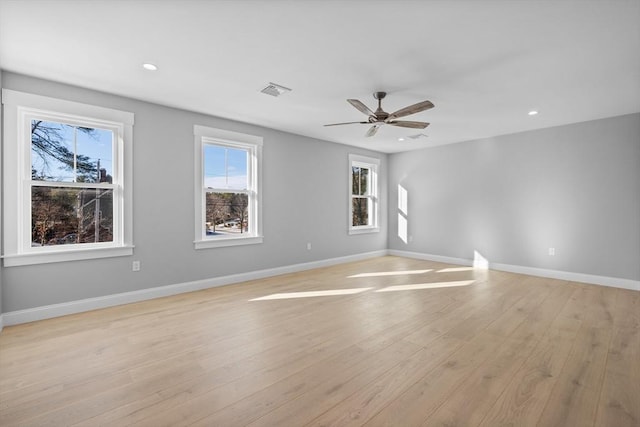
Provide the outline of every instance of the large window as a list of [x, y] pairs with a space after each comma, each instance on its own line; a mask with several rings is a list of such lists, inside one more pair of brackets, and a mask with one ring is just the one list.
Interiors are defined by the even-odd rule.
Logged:
[[131, 231], [130, 173], [126, 172], [125, 164], [130, 167], [133, 114], [129, 113], [7, 90], [3, 90], [2, 95], [5, 108], [4, 136], [5, 247], [4, 262], [6, 266], [127, 255], [132, 254]]
[[350, 173], [350, 181], [349, 220], [350, 222], [349, 233], [354, 234], [379, 231], [378, 220], [378, 173], [379, 161], [378, 159], [354, 155], [349, 155]]
[[195, 249], [257, 243], [262, 243], [260, 202], [261, 197], [259, 176], [262, 144], [262, 138], [254, 136], [200, 126], [195, 126], [196, 180], [196, 232]]
[[31, 219], [31, 247], [107, 242], [113, 242], [114, 220], [114, 211], [113, 197], [115, 186], [112, 181], [113, 146], [114, 134], [112, 130], [44, 120], [40, 117], [30, 117], [31, 161], [30, 199]]

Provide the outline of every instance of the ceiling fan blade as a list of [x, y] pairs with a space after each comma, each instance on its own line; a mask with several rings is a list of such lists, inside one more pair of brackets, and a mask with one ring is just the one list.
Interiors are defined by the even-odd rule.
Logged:
[[374, 125], [369, 129], [365, 135], [365, 137], [371, 137], [375, 135], [377, 131], [380, 126], [381, 125]]
[[347, 103], [348, 102], [354, 107], [360, 111], [368, 116], [375, 116], [375, 113], [372, 111], [364, 104], [360, 101], [356, 99], [347, 99]]
[[330, 126], [344, 125], [351, 124], [369, 124], [369, 122], [364, 121], [362, 122], [350, 122], [340, 123], [326, 124], [324, 125], [325, 127]]
[[427, 100], [401, 109], [396, 111], [397, 112], [392, 113], [388, 116], [387, 120], [391, 120], [413, 114], [429, 109], [434, 107], [434, 104]]
[[385, 122], [390, 125], [409, 128], [422, 129], [426, 128], [429, 124], [430, 123], [415, 121], [387, 121], [389, 122]]

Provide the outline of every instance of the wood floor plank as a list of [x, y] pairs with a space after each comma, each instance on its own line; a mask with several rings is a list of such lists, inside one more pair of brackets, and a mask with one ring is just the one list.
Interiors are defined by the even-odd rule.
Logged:
[[380, 408], [388, 404], [415, 383], [416, 376], [425, 375], [440, 364], [465, 343], [461, 340], [443, 336], [432, 342], [430, 346], [415, 354], [410, 358], [403, 361], [382, 375], [354, 390], [341, 389], [342, 394], [338, 397], [331, 395], [329, 400], [324, 396], [306, 395], [279, 408], [255, 422], [256, 426], [284, 425], [293, 413], [296, 417], [297, 425], [324, 426], [335, 426], [362, 425], [378, 412]]
[[[548, 400], [556, 380], [563, 368], [574, 343], [577, 334], [582, 322], [574, 317], [576, 306], [583, 306], [579, 296], [584, 295], [568, 286], [563, 291], [568, 292], [567, 299], [559, 297], [553, 304], [543, 305], [544, 310], [552, 310], [545, 318], [553, 320], [548, 329], [544, 329], [544, 334], [529, 358], [524, 363], [520, 370], [514, 374], [509, 383], [504, 388], [501, 394], [480, 424], [484, 427], [505, 426], [520, 426], [525, 427], [538, 425], [538, 420]], [[555, 318], [553, 307], [557, 309]]]
[[156, 391], [161, 399], [141, 408], [135, 408], [135, 412], [131, 412], [131, 405], [126, 408], [118, 407], [92, 418], [91, 423], [111, 423], [126, 417], [126, 423], [142, 422], [143, 425], [150, 421], [141, 422], [146, 418], [153, 420], [157, 413], [163, 411], [171, 411], [190, 400], [213, 395], [224, 395], [223, 403], [230, 404], [255, 391], [254, 387], [265, 386], [278, 381], [282, 376], [288, 375], [320, 361], [331, 357], [352, 347], [352, 339], [347, 336], [339, 336], [322, 342], [315, 346], [292, 352], [285, 348], [279, 348], [271, 354], [261, 353], [254, 357], [243, 359], [210, 369], [203, 374], [184, 383], [172, 383], [163, 388]]
[[[634, 426], [638, 424], [640, 369], [640, 292], [392, 256], [386, 256], [130, 304], [5, 328], [0, 335], [0, 426], [190, 425], [261, 426], [342, 425], [555, 426]], [[359, 293], [340, 294], [341, 289], [367, 288]], [[325, 291], [325, 296], [308, 297], [309, 291]]]
[[[624, 290], [620, 290], [617, 296], [614, 314], [614, 324], [623, 326], [616, 328], [609, 348], [605, 372], [598, 408], [596, 422], [596, 426], [636, 427], [640, 425], [640, 372], [640, 331], [637, 320], [640, 315], [640, 306], [636, 304], [640, 298]], [[624, 314], [631, 308], [630, 316]]]
[[439, 311], [425, 316], [422, 326], [405, 339], [420, 345], [426, 346], [435, 339], [448, 332], [454, 327], [465, 322], [478, 311], [483, 309], [488, 306], [492, 305], [493, 298], [504, 296], [506, 292], [496, 291], [489, 296], [478, 298], [467, 298], [450, 305]]
[[547, 426], [559, 426], [574, 425], [587, 426], [594, 425], [612, 333], [613, 320], [612, 307], [615, 296], [615, 290], [602, 287], [588, 287], [587, 292], [587, 310], [573, 346], [565, 365], [556, 382], [540, 418], [539, 424]]
[[614, 324], [619, 327], [640, 328], [640, 292], [624, 289], [617, 289], [615, 300], [614, 320]]
[[596, 327], [583, 327], [578, 333], [574, 346], [558, 378], [545, 408], [541, 414], [539, 424], [547, 426], [565, 426], [570, 425], [589, 426], [594, 424], [606, 358], [606, 344], [610, 338], [610, 330]]
[[461, 347], [437, 367], [418, 380], [396, 399], [383, 408], [373, 417], [363, 425], [374, 426], [409, 425], [413, 426], [420, 425], [434, 410], [438, 408], [467, 376], [492, 355], [505, 339], [494, 335], [481, 333]]
[[622, 374], [614, 372], [607, 372], [602, 390], [602, 396], [598, 407], [598, 411], [595, 426], [636, 427], [640, 424], [640, 413], [639, 409], [640, 403], [640, 383], [627, 374]]
[[[504, 316], [496, 320], [497, 329], [493, 323], [484, 332], [507, 336], [512, 346], [505, 346], [477, 369], [460, 385], [449, 399], [442, 405], [424, 422], [424, 426], [435, 425], [460, 426], [479, 425], [516, 374], [540, 342], [557, 312], [565, 305], [571, 293], [571, 289], [565, 286], [547, 288], [547, 292], [541, 290], [536, 297], [518, 301]], [[475, 405], [467, 405], [472, 400]], [[528, 347], [531, 351], [527, 352]]]
[[[245, 378], [226, 387], [220, 387], [197, 397], [164, 413], [156, 414], [142, 421], [141, 425], [171, 426], [176, 425], [192, 425], [201, 421], [206, 425], [242, 425], [239, 420], [252, 421], [252, 417], [256, 418], [265, 410], [276, 405], [279, 399], [294, 398], [308, 390], [327, 378], [326, 372], [334, 372], [337, 377], [348, 374], [351, 369], [366, 369], [366, 363], [372, 361], [372, 355], [354, 345], [332, 357], [320, 361], [301, 370], [282, 371], [266, 380], [256, 376]], [[418, 346], [408, 343], [399, 347], [393, 347], [384, 350], [391, 359], [400, 355], [407, 355], [418, 350]], [[223, 420], [234, 420], [235, 422], [223, 422]], [[216, 422], [211, 421], [214, 417]]]
[[[482, 364], [465, 379], [430, 416], [429, 416], [420, 424], [426, 426], [437, 425], [457, 426], [478, 425], [483, 418], [487, 409], [493, 404], [512, 375], [519, 369], [533, 347], [533, 343], [524, 343], [519, 340], [508, 339], [505, 343], [496, 349], [490, 360]], [[473, 401], [475, 405], [467, 405], [468, 401]]]

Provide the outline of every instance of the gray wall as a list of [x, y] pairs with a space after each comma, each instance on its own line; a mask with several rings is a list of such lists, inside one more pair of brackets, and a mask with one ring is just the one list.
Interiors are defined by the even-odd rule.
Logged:
[[[3, 140], [3, 126], [2, 128], [3, 121], [2, 114], [0, 111], [0, 172], [2, 171], [3, 157], [2, 158], [3, 146], [2, 142]], [[3, 278], [4, 272], [2, 266], [0, 262], [0, 315], [4, 312], [3, 307], [2, 299], [3, 293]], [[3, 196], [0, 193], [0, 224], [3, 224], [2, 217]], [[3, 72], [0, 68], [0, 88], [2, 87], [3, 77]], [[3, 235], [1, 225], [0, 227], [0, 247], [2, 247], [2, 237]], [[1, 189], [3, 184], [2, 177], [2, 173], [0, 173], [0, 187]]]
[[[4, 268], [4, 291], [3, 306], [5, 312], [154, 287], [387, 249], [386, 209], [381, 211], [381, 233], [349, 236], [347, 232], [348, 220], [348, 153], [355, 153], [381, 158], [381, 204], [386, 207], [387, 155], [272, 130], [255, 126], [36, 79], [4, 71], [3, 87], [11, 89], [129, 111], [135, 113], [134, 138], [134, 256], [84, 261]], [[193, 193], [193, 124], [203, 125], [263, 136], [263, 219], [264, 243], [259, 245], [198, 250], [193, 249], [194, 198]], [[131, 272], [131, 262], [135, 259], [141, 261], [141, 272]], [[306, 251], [306, 242], [312, 242], [312, 251]]]
[[[635, 280], [640, 279], [640, 113], [623, 116], [437, 147], [394, 155], [389, 159], [389, 248], [472, 260], [476, 250], [491, 262]], [[413, 240], [405, 244], [397, 235], [397, 202], [398, 184], [408, 190], [408, 232]], [[548, 256], [549, 247], [555, 247], [556, 256]]]

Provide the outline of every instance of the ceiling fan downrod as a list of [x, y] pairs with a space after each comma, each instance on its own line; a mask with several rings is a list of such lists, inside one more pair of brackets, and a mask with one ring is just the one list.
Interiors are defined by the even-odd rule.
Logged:
[[386, 92], [380, 91], [378, 92], [374, 92], [374, 95], [373, 93], [374, 98], [378, 100], [378, 107], [376, 111], [375, 112], [375, 119], [374, 121], [380, 122], [385, 120], [388, 118], [389, 114], [382, 110], [381, 104], [382, 100], [386, 97]]

